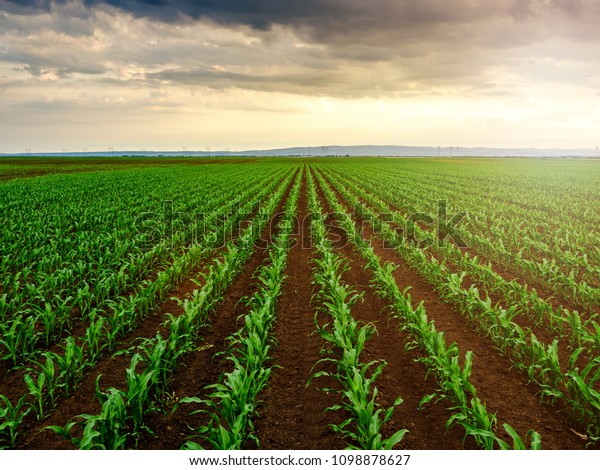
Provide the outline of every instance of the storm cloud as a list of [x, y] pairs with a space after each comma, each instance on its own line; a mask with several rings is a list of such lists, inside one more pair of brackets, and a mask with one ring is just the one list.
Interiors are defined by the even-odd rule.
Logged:
[[[342, 37], [346, 38], [367, 39], [373, 35], [377, 37], [383, 32], [422, 29], [424, 34], [431, 31], [431, 27], [448, 27], [466, 25], [477, 27], [478, 23], [501, 18], [531, 25], [550, 18], [560, 18], [559, 22], [551, 23], [555, 33], [571, 34], [574, 24], [595, 24], [600, 15], [600, 4], [589, 0], [407, 0], [203, 0], [199, 1], [177, 0], [82, 0], [82, 4], [90, 10], [101, 8], [114, 8], [138, 17], [173, 23], [188, 20], [208, 19], [218, 24], [229, 26], [243, 25], [259, 31], [267, 31], [276, 26], [288, 27], [305, 32], [315, 40]], [[73, 0], [5, 0], [7, 11], [30, 14], [42, 11], [48, 12], [57, 6], [81, 3]]]
[[[104, 31], [113, 29], [106, 18], [130, 17], [151, 22], [151, 30], [162, 29], [161, 35], [153, 38], [132, 37], [130, 44], [113, 51], [117, 58], [144, 66], [158, 64], [173, 69], [173, 63], [195, 58], [194, 69], [214, 66], [243, 67], [250, 56], [256, 73], [268, 66], [295, 64], [305, 66], [302, 76], [331, 73], [338, 74], [347, 68], [363, 67], [365, 73], [384, 71], [386, 63], [397, 78], [426, 82], [451, 82], [461, 76], [469, 82], [492, 63], [501, 64], [512, 49], [539, 44], [560, 35], [579, 42], [593, 42], [599, 34], [594, 26], [600, 10], [593, 2], [572, 0], [457, 0], [449, 1], [427, 0], [327, 0], [280, 1], [274, 0], [217, 1], [149, 0], [7, 0], [4, 15], [0, 20], [0, 30], [15, 37], [4, 37], [4, 49], [12, 42], [12, 53], [5, 54], [0, 60], [22, 62], [24, 70], [36, 71], [52, 67], [63, 74], [73, 71], [97, 73], [106, 68], [106, 64], [89, 62], [103, 59], [81, 46], [82, 54], [72, 51], [52, 51], [52, 45], [57, 43], [45, 33], [52, 30], [60, 37], [58, 43], [67, 42], [66, 37], [76, 38], [82, 46]], [[248, 42], [226, 45], [222, 40], [216, 44], [218, 51], [207, 48], [203, 33], [211, 27], [242, 31]], [[152, 42], [165, 46], [179, 31], [184, 31], [197, 35], [177, 43], [179, 49], [159, 47], [151, 51], [146, 46]], [[346, 80], [347, 89], [338, 89], [337, 95], [344, 96], [365, 92], [360, 80]], [[373, 89], [394, 91], [394, 80], [380, 80]], [[227, 70], [241, 78], [239, 86], [256, 81], [242, 78], [253, 72], [246, 70]], [[272, 70], [263, 82], [267, 90], [275, 83]], [[311, 94], [310, 87], [300, 87], [303, 92]], [[331, 83], [335, 77], [324, 77], [324, 82]], [[281, 72], [282, 84], [289, 74]], [[33, 35], [45, 44], [36, 44]], [[188, 77], [187, 69], [180, 76]], [[316, 87], [313, 93], [322, 94]], [[115, 43], [121, 34], [117, 31]]]

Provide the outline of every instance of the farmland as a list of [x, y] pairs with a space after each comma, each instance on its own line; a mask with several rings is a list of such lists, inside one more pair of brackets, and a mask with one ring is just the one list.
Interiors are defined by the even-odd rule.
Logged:
[[596, 159], [151, 159], [10, 159], [0, 163], [0, 449], [343, 449], [595, 449], [600, 443], [600, 162]]

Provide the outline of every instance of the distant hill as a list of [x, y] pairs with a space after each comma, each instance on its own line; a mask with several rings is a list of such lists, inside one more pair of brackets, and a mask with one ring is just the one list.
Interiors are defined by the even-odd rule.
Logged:
[[[330, 146], [304, 147], [295, 147], [259, 150], [231, 151], [214, 150], [209, 152], [205, 151], [167, 151], [163, 152], [145, 151], [129, 151], [115, 150], [111, 152], [28, 153], [28, 156], [81, 156], [96, 157], [119, 156], [145, 156], [149, 157], [164, 156], [304, 156], [348, 156], [423, 157], [553, 157], [598, 157], [598, 151], [593, 148], [584, 149], [528, 148], [445, 147], [385, 145], [343, 146], [331, 145]], [[25, 152], [15, 154], [0, 154], [0, 156], [26, 156]]]
[[442, 157], [461, 156], [474, 157], [478, 156], [501, 157], [523, 156], [528, 157], [591, 157], [598, 156], [595, 149], [551, 149], [521, 148], [445, 147], [406, 146], [394, 145], [367, 145], [363, 146], [336, 146], [314, 147], [299, 147], [265, 150], [254, 150], [234, 153], [235, 155], [270, 156], [290, 156], [294, 155], [319, 156], [395, 156]]

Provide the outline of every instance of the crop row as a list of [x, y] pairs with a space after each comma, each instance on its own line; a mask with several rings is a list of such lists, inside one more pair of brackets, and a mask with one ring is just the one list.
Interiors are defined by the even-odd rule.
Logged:
[[[83, 336], [77, 341], [70, 337], [65, 342], [62, 353], [43, 353], [41, 361], [36, 362], [30, 372], [24, 375], [29, 394], [22, 397], [15, 403], [5, 399], [6, 406], [0, 410], [0, 418], [4, 413], [5, 430], [16, 429], [29, 411], [34, 411], [38, 420], [43, 419], [49, 409], [54, 407], [58, 392], [68, 395], [84, 375], [85, 370], [92, 370], [102, 355], [114, 350], [119, 340], [128, 334], [158, 305], [165, 300], [168, 293], [197, 267], [204, 262], [207, 256], [220, 246], [228, 234], [243, 221], [244, 215], [249, 210], [275, 187], [280, 188], [270, 197], [270, 205], [274, 204], [274, 200], [281, 197], [291, 178], [291, 174], [283, 181], [276, 181], [265, 187], [237, 213], [223, 224], [216, 212], [209, 226], [213, 228], [167, 269], [156, 274], [155, 280], [142, 287], [135, 293], [114, 303], [106, 314], [93, 317]], [[7, 431], [8, 435], [2, 437], [12, 446], [16, 437], [16, 431]], [[256, 231], [256, 223], [252, 226]]]
[[[230, 191], [210, 197], [201, 192], [198, 199], [192, 198], [196, 204], [203, 203], [208, 213], [201, 219], [192, 222], [172, 232], [170, 236], [164, 237], [148, 251], [136, 258], [132, 257], [117, 271], [104, 271], [96, 277], [97, 281], [92, 289], [86, 281], [83, 287], [77, 287], [78, 283], [73, 279], [68, 282], [69, 290], [52, 291], [55, 302], [47, 301], [43, 302], [43, 307], [31, 303], [31, 299], [45, 298], [47, 286], [43, 285], [38, 292], [33, 284], [28, 291], [20, 290], [20, 296], [13, 297], [14, 290], [4, 295], [5, 299], [10, 293], [12, 301], [9, 305], [14, 306], [18, 297], [26, 299], [19, 309], [9, 318], [5, 318], [0, 323], [0, 345], [4, 351], [3, 360], [8, 361], [15, 367], [22, 366], [28, 361], [74, 326], [76, 320], [84, 324], [91, 322], [102, 311], [113, 306], [115, 296], [134, 288], [158, 266], [166, 262], [170, 257], [174, 259], [192, 243], [204, 236], [231, 214], [225, 208], [232, 195]], [[255, 200], [257, 188], [256, 181], [243, 186], [235, 201], [242, 210], [241, 204], [248, 200]], [[74, 318], [72, 312], [75, 307], [79, 310], [79, 318]]]
[[[149, 431], [144, 422], [148, 414], [158, 410], [164, 402], [165, 394], [169, 387], [169, 381], [183, 355], [195, 349], [201, 329], [220, 300], [223, 293], [254, 251], [257, 241], [266, 227], [289, 184], [289, 177], [264, 204], [255, 218], [243, 231], [237, 239], [228, 242], [222, 255], [214, 260], [209, 266], [202, 287], [193, 291], [189, 299], [182, 299], [183, 314], [179, 316], [168, 315], [163, 327], [170, 334], [164, 340], [159, 332], [155, 337], [143, 341], [134, 351], [130, 367], [126, 370], [127, 386], [124, 391], [113, 387], [104, 392], [100, 390], [97, 378], [97, 392], [102, 408], [99, 415], [80, 415], [63, 427], [50, 427], [56, 432], [71, 440], [75, 446], [81, 449], [122, 449], [128, 446], [135, 448], [143, 431]], [[83, 436], [73, 435], [71, 430], [76, 426], [83, 428]]]
[[[428, 320], [424, 306], [420, 303], [415, 309], [408, 294], [400, 291], [393, 275], [395, 266], [389, 263], [383, 264], [371, 245], [363, 239], [351, 217], [320, 174], [316, 175], [328, 201], [349, 237], [365, 260], [367, 266], [373, 275], [373, 282], [381, 296], [392, 302], [393, 313], [401, 322], [402, 326], [414, 339], [414, 346], [426, 353], [420, 358], [435, 377], [440, 388], [435, 394], [425, 397], [422, 401], [422, 405], [433, 399], [448, 399], [452, 404], [453, 413], [446, 426], [458, 424], [464, 428], [467, 436], [473, 436], [480, 447], [487, 449], [498, 448], [507, 449], [512, 447], [495, 433], [496, 417], [488, 412], [483, 402], [477, 397], [475, 388], [470, 381], [472, 361], [472, 352], [466, 352], [462, 367], [459, 360], [460, 354], [458, 346], [454, 343], [448, 346], [443, 332], [438, 332], [433, 322]], [[503, 427], [512, 438], [514, 449], [526, 447], [521, 438], [509, 424], [505, 423]], [[540, 435], [530, 430], [531, 448], [541, 448]]]
[[[228, 348], [223, 354], [225, 359], [233, 364], [233, 369], [223, 374], [219, 382], [205, 387], [212, 392], [204, 399], [197, 396], [184, 398], [181, 402], [199, 404], [201, 408], [191, 413], [210, 413], [210, 423], [198, 429], [195, 433], [196, 437], [205, 441], [214, 449], [241, 450], [251, 439], [259, 447], [260, 443], [254, 432], [254, 420], [258, 413], [258, 395], [268, 383], [273, 366], [269, 364], [272, 339], [272, 328], [276, 315], [276, 302], [281, 292], [300, 191], [301, 172], [286, 202], [282, 218], [277, 227], [277, 233], [271, 243], [267, 260], [256, 273], [257, 290], [247, 303], [249, 310], [242, 318], [243, 326], [228, 338]], [[185, 449], [202, 449], [201, 444], [191, 441], [186, 443]]]
[[[344, 179], [348, 179], [364, 189], [381, 195], [388, 203], [396, 205], [401, 201], [405, 216], [429, 212], [440, 199], [456, 200], [458, 207], [468, 210], [467, 229], [460, 232], [466, 243], [481, 250], [495, 262], [510, 270], [518, 267], [526, 278], [554, 289], [558, 288], [563, 295], [590, 310], [590, 305], [598, 305], [598, 289], [593, 288], [600, 280], [593, 274], [598, 264], [581, 250], [593, 255], [595, 248], [585, 249], [589, 241], [573, 239], [579, 234], [588, 238], [594, 234], [571, 227], [560, 232], [568, 239], [547, 258], [527, 259], [524, 255], [529, 239], [541, 240], [541, 233], [546, 233], [556, 240], [560, 240], [559, 231], [550, 227], [543, 228], [547, 223], [547, 218], [536, 222], [535, 227], [530, 221], [527, 225], [523, 222], [531, 220], [531, 214], [524, 209], [520, 209], [517, 214], [503, 215], [501, 208], [496, 207], [504, 203], [496, 201], [488, 206], [482, 204], [479, 191], [470, 198], [461, 191], [460, 195], [451, 198], [436, 187], [430, 187], [419, 181], [397, 180], [388, 176], [362, 174], [354, 176], [351, 172], [344, 172]], [[568, 261], [561, 262], [563, 255], [572, 260], [581, 260], [584, 264], [575, 265]], [[568, 249], [579, 249], [571, 254]]]
[[[592, 356], [600, 352], [600, 327], [597, 314], [585, 318], [576, 311], [572, 311], [560, 306], [555, 308], [551, 303], [539, 296], [535, 290], [514, 280], [508, 281], [495, 272], [490, 262], [483, 264], [476, 256], [471, 256], [469, 252], [464, 252], [453, 243], [429, 243], [428, 250], [441, 258], [448, 259], [466, 275], [487, 288], [489, 292], [501, 295], [503, 300], [510, 306], [508, 316], [512, 318], [521, 315], [529, 316], [537, 325], [547, 327], [554, 333], [565, 338], [573, 348], [582, 347]], [[366, 217], [372, 218], [371, 222], [381, 228], [380, 221], [392, 221], [401, 227], [409, 227], [409, 222], [400, 213], [395, 211], [375, 194], [368, 192], [356, 185], [352, 185], [353, 196], [349, 196], [359, 209], [362, 200], [366, 202], [377, 211], [377, 218], [372, 210]], [[427, 231], [413, 224], [412, 228], [418, 240], [435, 240], [439, 235], [434, 231]], [[339, 191], [347, 192], [346, 188], [336, 179], [334, 184]], [[401, 237], [391, 233], [390, 237], [397, 239]]]
[[[399, 396], [389, 408], [383, 408], [378, 401], [378, 389], [374, 383], [387, 364], [383, 359], [364, 363], [361, 357], [366, 343], [377, 330], [373, 324], [361, 324], [353, 318], [351, 308], [362, 297], [341, 279], [347, 267], [345, 260], [335, 252], [327, 234], [322, 207], [317, 198], [313, 177], [309, 173], [308, 186], [309, 208], [311, 212], [311, 233], [317, 255], [313, 278], [319, 289], [316, 297], [322, 306], [315, 315], [315, 324], [318, 332], [326, 344], [320, 353], [324, 356], [318, 363], [333, 364], [335, 371], [322, 370], [316, 373], [313, 378], [324, 376], [333, 378], [339, 383], [341, 390], [326, 389], [325, 392], [338, 392], [341, 396], [341, 403], [327, 409], [332, 411], [343, 410], [350, 416], [341, 423], [330, 426], [348, 442], [350, 449], [379, 450], [391, 449], [400, 442], [408, 431], [404, 429], [398, 430], [389, 437], [383, 439], [382, 428], [391, 418], [395, 408], [404, 401]], [[327, 319], [320, 321], [319, 316], [320, 309], [327, 315]]]

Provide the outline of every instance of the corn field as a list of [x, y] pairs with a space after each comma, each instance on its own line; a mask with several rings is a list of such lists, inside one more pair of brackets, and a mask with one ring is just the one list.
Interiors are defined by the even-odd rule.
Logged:
[[78, 168], [74, 158], [67, 174], [45, 160], [43, 176], [31, 175], [13, 159], [0, 175], [0, 449], [505, 449], [597, 449], [600, 442], [600, 162], [595, 159], [291, 159], [213, 159], [146, 159], [133, 165], [106, 158], [96, 166]]

